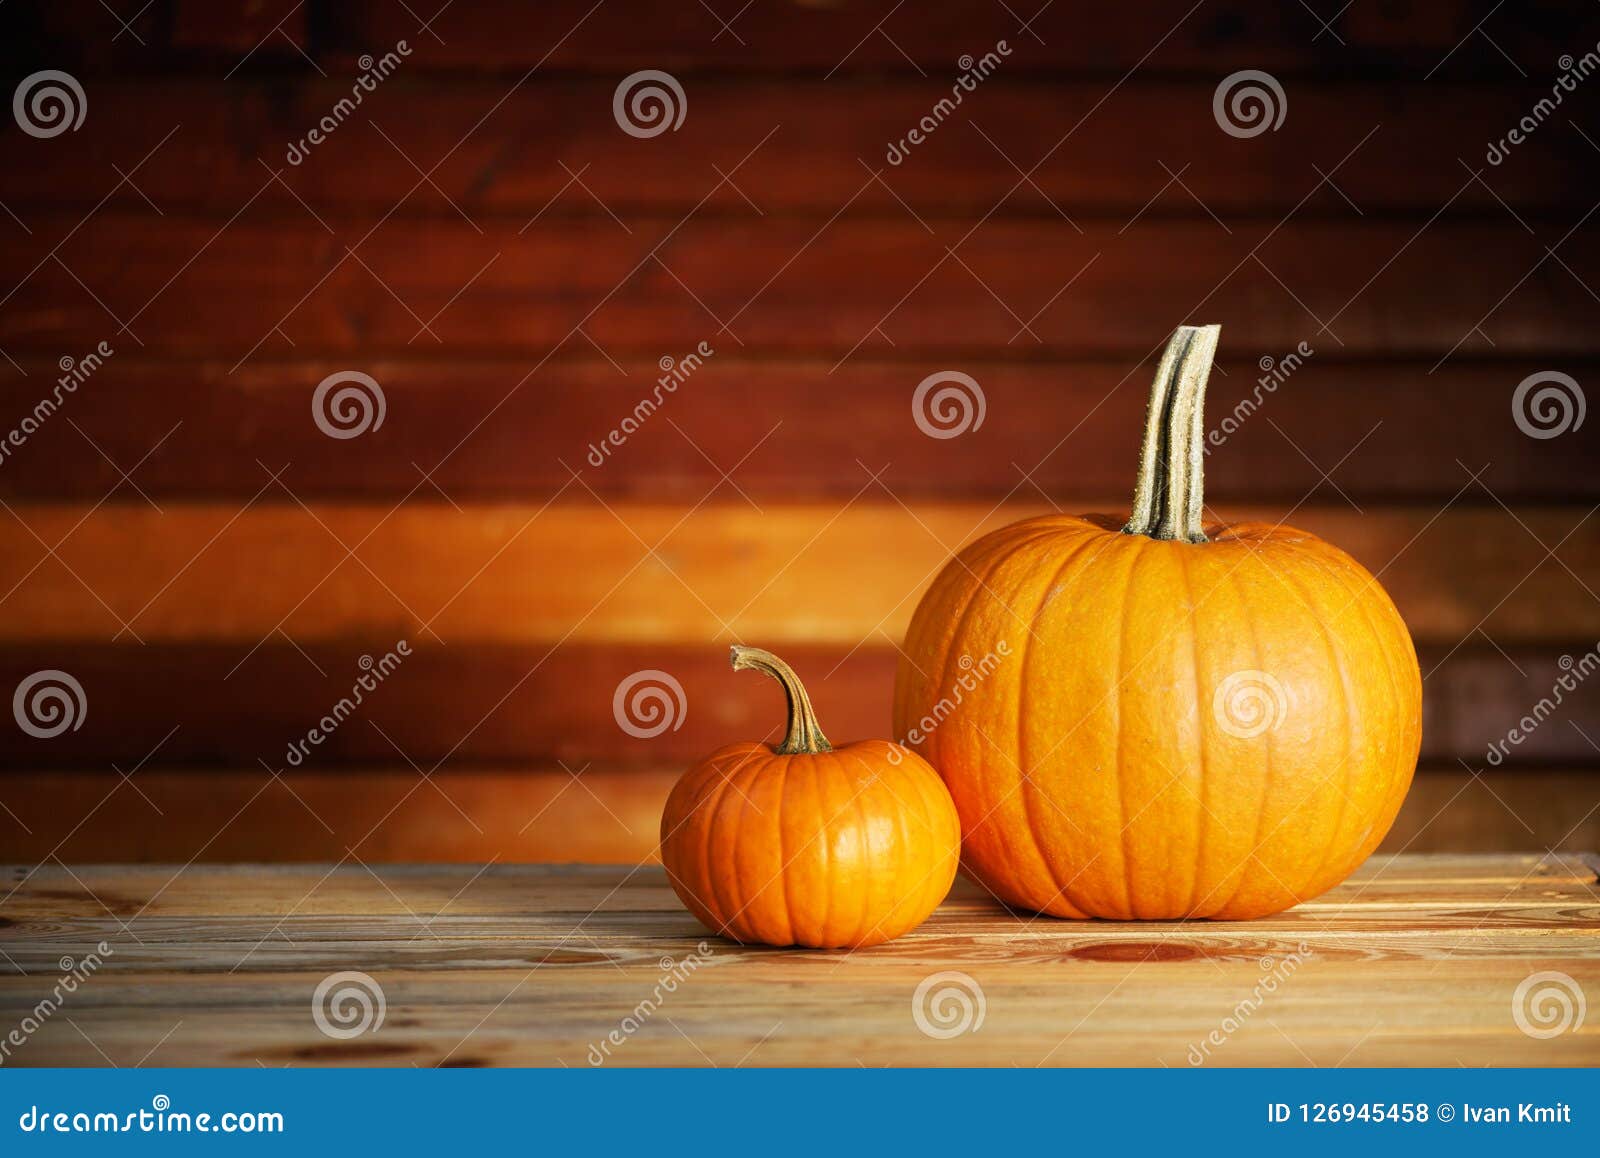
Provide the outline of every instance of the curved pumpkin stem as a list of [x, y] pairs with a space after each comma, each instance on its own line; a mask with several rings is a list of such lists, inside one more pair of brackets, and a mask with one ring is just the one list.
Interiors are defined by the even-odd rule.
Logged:
[[1202, 543], [1208, 541], [1203, 531], [1203, 408], [1205, 391], [1220, 335], [1220, 325], [1179, 327], [1167, 345], [1152, 386], [1132, 514], [1123, 532], [1159, 539]]
[[774, 749], [779, 755], [814, 754], [831, 751], [832, 747], [822, 732], [805, 688], [792, 668], [772, 653], [762, 649], [736, 645], [729, 650], [733, 670], [756, 669], [778, 681], [783, 687], [787, 699], [788, 715], [787, 733], [783, 743]]

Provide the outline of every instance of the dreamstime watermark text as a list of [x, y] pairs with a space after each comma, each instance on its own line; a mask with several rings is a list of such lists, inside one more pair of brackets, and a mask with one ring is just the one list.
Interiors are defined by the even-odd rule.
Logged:
[[1568, 53], [1557, 60], [1561, 73], [1550, 88], [1550, 96], [1541, 98], [1501, 139], [1488, 143], [1485, 160], [1492, 166], [1498, 166], [1506, 160], [1513, 148], [1523, 143], [1552, 115], [1568, 94], [1575, 92], [1579, 84], [1600, 69], [1600, 45], [1576, 59]]
[[403, 59], [412, 53], [407, 41], [402, 39], [397, 42], [394, 49], [375, 60], [370, 54], [361, 56], [357, 64], [363, 71], [352, 86], [350, 96], [340, 98], [304, 137], [290, 143], [286, 152], [286, 160], [292, 166], [297, 166], [303, 162], [313, 148], [328, 139], [355, 111], [367, 94], [374, 92], [380, 83], [397, 70]]
[[349, 694], [340, 698], [326, 714], [302, 738], [289, 743], [286, 753], [287, 764], [297, 767], [303, 763], [312, 746], [319, 746], [331, 737], [343, 723], [352, 716], [370, 694], [413, 653], [408, 640], [402, 639], [388, 652], [375, 661], [371, 655], [363, 655], [358, 663], [362, 673], [352, 686]]
[[40, 399], [35, 405], [0, 442], [0, 465], [16, 450], [20, 449], [61, 407], [68, 397], [72, 395], [114, 355], [114, 349], [107, 341], [100, 341], [93, 350], [79, 358], [64, 355], [57, 364], [61, 372], [50, 394]]
[[76, 960], [65, 955], [58, 963], [61, 973], [52, 990], [29, 1011], [0, 1041], [0, 1065], [4, 1065], [10, 1058], [13, 1051], [23, 1046], [62, 1006], [66, 1000], [100, 968], [105, 958], [115, 954], [107, 942], [101, 941], [93, 951]]
[[590, 1043], [586, 1057], [590, 1066], [599, 1067], [609, 1060], [613, 1051], [621, 1047], [648, 1022], [669, 996], [690, 979], [694, 972], [712, 959], [713, 951], [706, 942], [700, 942], [694, 951], [676, 961], [669, 955], [660, 959], [660, 973], [649, 995], [638, 1002], [599, 1043]]
[[172, 1111], [170, 1096], [159, 1093], [152, 1098], [150, 1107], [123, 1113], [100, 1110], [54, 1110], [33, 1105], [19, 1115], [17, 1128], [24, 1133], [93, 1134], [285, 1133], [284, 1114], [274, 1111], [225, 1111], [220, 1113]]
[[1220, 447], [1250, 419], [1276, 391], [1314, 355], [1315, 351], [1306, 341], [1300, 341], [1294, 349], [1279, 358], [1264, 354], [1257, 363], [1260, 374], [1250, 395], [1242, 399], [1206, 435], [1203, 453], [1209, 455], [1213, 448]]
[[921, 717], [907, 730], [906, 734], [892, 750], [889, 758], [898, 764], [903, 745], [914, 748], [923, 743], [948, 719], [956, 713], [968, 694], [972, 693], [1000, 667], [1003, 660], [1012, 654], [1008, 641], [1000, 639], [992, 650], [977, 660], [964, 653], [957, 662], [959, 673], [951, 682], [948, 691]]
[[1311, 947], [1301, 941], [1294, 951], [1282, 958], [1264, 956], [1258, 961], [1263, 975], [1256, 981], [1251, 990], [1200, 1042], [1190, 1046], [1186, 1055], [1190, 1066], [1199, 1067], [1209, 1060], [1213, 1051], [1223, 1046], [1249, 1019], [1315, 952]]
[[951, 89], [951, 95], [940, 99], [900, 140], [888, 143], [885, 160], [892, 166], [898, 166], [907, 158], [914, 147], [923, 143], [951, 116], [967, 94], [974, 92], [980, 83], [998, 69], [1004, 58], [1011, 56], [1011, 49], [1005, 40], [996, 41], [995, 48], [975, 60], [970, 54], [962, 56], [958, 62], [962, 72]]
[[1557, 663], [1564, 673], [1555, 680], [1549, 693], [1541, 698], [1506, 734], [1502, 739], [1491, 742], [1486, 750], [1486, 760], [1492, 767], [1501, 765], [1512, 749], [1520, 746], [1560, 708], [1569, 694], [1576, 692], [1579, 686], [1600, 667], [1600, 644], [1575, 660], [1571, 655], [1562, 655]]
[[588, 447], [587, 460], [593, 467], [599, 468], [607, 462], [614, 449], [619, 449], [660, 409], [668, 397], [674, 394], [715, 352], [709, 342], [702, 340], [687, 354], [676, 359], [666, 354], [657, 362], [661, 373], [651, 394], [641, 398], [617, 426]]

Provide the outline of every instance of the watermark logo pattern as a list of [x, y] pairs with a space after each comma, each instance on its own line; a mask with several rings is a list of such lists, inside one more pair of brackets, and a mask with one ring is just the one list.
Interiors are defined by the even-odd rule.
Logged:
[[912, 396], [912, 413], [916, 426], [927, 436], [941, 440], [950, 439], [981, 428], [986, 414], [986, 397], [981, 387], [973, 377], [963, 372], [952, 370], [942, 370], [928, 376], [919, 383]]
[[42, 139], [54, 138], [68, 131], [75, 132], [83, 124], [87, 111], [86, 94], [77, 80], [69, 74], [58, 70], [44, 70], [29, 75], [20, 82], [15, 91], [13, 101], [13, 113], [18, 126], [28, 135]]
[[1524, 1034], [1535, 1039], [1550, 1039], [1570, 1031], [1575, 1032], [1582, 1026], [1586, 1012], [1586, 998], [1581, 986], [1572, 976], [1559, 971], [1540, 971], [1530, 975], [1517, 985], [1511, 1000], [1513, 1021]]
[[917, 986], [911, 1000], [913, 1021], [924, 1035], [937, 1040], [947, 1040], [980, 1030], [985, 1018], [987, 1006], [985, 994], [978, 981], [966, 972], [952, 970], [937, 972], [926, 977]]
[[631, 136], [642, 139], [654, 138], [669, 130], [676, 131], [683, 124], [687, 109], [686, 95], [680, 83], [668, 73], [657, 70], [641, 70], [626, 77], [616, 88], [613, 99], [613, 115], [619, 127]]
[[314, 391], [312, 402], [312, 414], [317, 427], [328, 437], [344, 440], [352, 439], [381, 427], [386, 415], [386, 397], [379, 383], [370, 375], [356, 370], [343, 370], [330, 375], [321, 381]]
[[319, 1031], [329, 1038], [347, 1040], [381, 1029], [386, 1013], [386, 999], [382, 987], [375, 978], [361, 971], [342, 971], [328, 975], [317, 985], [312, 998], [312, 1018]]
[[619, 727], [630, 736], [641, 739], [650, 739], [661, 735], [669, 730], [678, 731], [686, 718], [686, 697], [680, 682], [669, 673], [656, 669], [647, 669], [633, 673], [618, 684], [613, 697], [613, 713]]
[[1225, 77], [1214, 92], [1213, 113], [1218, 126], [1226, 133], [1237, 138], [1252, 138], [1281, 127], [1287, 115], [1287, 97], [1280, 83], [1268, 73], [1257, 70], [1242, 70]]
[[1519, 384], [1514, 392], [1511, 405], [1513, 418], [1520, 431], [1531, 438], [1547, 440], [1581, 428], [1586, 414], [1586, 397], [1579, 383], [1569, 375], [1556, 371], [1541, 371], [1527, 377]]
[[1290, 696], [1283, 684], [1269, 672], [1250, 669], [1232, 673], [1219, 684], [1213, 696], [1213, 715], [1223, 732], [1240, 739], [1251, 739], [1277, 729], [1287, 714]]
[[56, 669], [47, 669], [33, 673], [20, 682], [13, 695], [13, 714], [18, 725], [26, 734], [39, 739], [50, 739], [61, 735], [69, 730], [78, 731], [86, 717], [86, 695], [80, 683], [69, 673]]

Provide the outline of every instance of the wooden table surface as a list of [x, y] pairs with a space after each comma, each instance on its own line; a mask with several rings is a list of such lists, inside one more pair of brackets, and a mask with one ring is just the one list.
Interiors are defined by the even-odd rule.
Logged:
[[[705, 1065], [1167, 1065], [1500, 1065], [1600, 1065], [1600, 1010], [1548, 1037], [1523, 1031], [1513, 1008], [1521, 984], [1529, 1029], [1559, 1029], [1561, 993], [1571, 1009], [1600, 998], [1600, 861], [1592, 855], [1376, 856], [1339, 889], [1277, 917], [1234, 924], [1074, 922], [1007, 914], [965, 882], [921, 929], [887, 946], [851, 953], [745, 948], [707, 936], [675, 899], [659, 868], [532, 866], [54, 866], [5, 868], [0, 917], [0, 1040], [13, 1025], [27, 1030], [5, 1065], [385, 1064], [431, 1066], [642, 1064]], [[347, 1038], [321, 1031], [314, 1006], [319, 982], [347, 970], [367, 974], [383, 995], [383, 1021]], [[39, 1019], [38, 1003], [104, 942], [103, 963]], [[336, 1033], [360, 1029], [323, 1017]]]

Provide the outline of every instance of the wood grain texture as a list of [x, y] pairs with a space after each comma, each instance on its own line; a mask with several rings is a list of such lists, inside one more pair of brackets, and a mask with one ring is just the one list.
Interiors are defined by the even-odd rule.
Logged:
[[353, 862], [440, 861], [634, 863], [655, 858], [662, 805], [681, 768], [590, 767], [587, 762], [520, 768], [471, 768], [439, 772], [409, 767], [394, 750], [389, 767], [289, 770], [276, 777], [265, 769], [142, 769], [126, 782], [115, 771], [8, 772], [0, 776], [0, 830], [9, 854], [36, 862], [58, 857], [143, 862], [336, 861], [348, 854]]
[[[271, 864], [204, 865], [196, 873], [170, 865], [78, 863], [76, 888], [62, 884], [63, 866], [9, 865], [0, 870], [7, 884], [0, 892], [4, 915], [13, 921], [148, 916], [153, 918], [282, 916], [292, 912], [323, 918], [363, 913], [376, 917], [449, 911], [461, 917], [491, 917], [520, 901], [519, 916], [534, 916], [565, 904], [573, 913], [639, 912], [669, 914], [684, 912], [663, 875], [628, 866], [394, 864], [374, 866], [370, 874], [354, 866]], [[1375, 853], [1339, 888], [1394, 905], [1434, 902], [1493, 907], [1494, 901], [1481, 895], [1486, 887], [1520, 907], [1544, 900], [1588, 901], [1599, 869], [1593, 852], [1523, 853], [1488, 855], [1477, 853]], [[959, 879], [944, 907], [968, 915], [992, 909], [992, 902], [975, 886]], [[1041, 921], [1035, 923], [1094, 930], [1137, 929], [1150, 923]], [[1281, 916], [1303, 914], [1340, 902], [1336, 890]], [[1207, 930], [1225, 927], [1217, 922], [1194, 922]], [[1254, 928], [1258, 922], [1234, 924], [1235, 928]]]
[[[645, 768], [691, 761], [735, 739], [780, 739], [784, 715], [781, 697], [766, 682], [730, 671], [727, 648], [714, 643], [592, 644], [569, 642], [561, 646], [421, 643], [323, 744], [303, 751], [303, 768], [323, 770], [411, 762], [423, 765], [565, 763], [576, 769], [591, 761]], [[0, 729], [0, 766], [73, 769], [135, 764], [152, 751], [157, 766], [286, 768], [290, 747], [352, 690], [363, 656], [382, 657], [384, 649], [358, 640], [287, 642], [280, 635], [252, 652], [249, 644], [68, 644], [57, 641], [0, 648], [0, 688], [14, 688], [43, 666], [70, 672], [85, 690], [88, 707], [77, 728], [44, 741], [12, 728]], [[1469, 647], [1424, 646], [1419, 658], [1425, 677], [1423, 760], [1486, 770], [1490, 749], [1535, 710], [1548, 717], [1502, 754], [1504, 767], [1580, 766], [1600, 762], [1588, 738], [1600, 735], [1600, 698], [1583, 685], [1573, 694], [1558, 691], [1564, 657], [1579, 660], [1592, 644], [1501, 651], [1482, 643]], [[897, 650], [881, 639], [863, 646], [787, 644], [782, 653], [803, 675], [829, 736], [843, 740], [888, 737]], [[665, 671], [683, 690], [683, 709], [660, 735], [636, 738], [618, 726], [615, 690], [637, 672]]]
[[[0, 777], [0, 834], [10, 855], [30, 863], [100, 859], [128, 862], [334, 861], [346, 855], [374, 865], [408, 861], [636, 863], [656, 860], [660, 815], [669, 790], [688, 764], [623, 767], [578, 761], [513, 768], [451, 765], [424, 779], [431, 766], [408, 767], [391, 751], [391, 764], [283, 770], [276, 778], [266, 768], [143, 768], [124, 781], [114, 769], [10, 770]], [[1458, 765], [1420, 769], [1383, 851], [1518, 851], [1534, 848], [1579, 850], [1600, 844], [1600, 770], [1534, 768], [1469, 772]]]
[[[1000, 38], [1009, 38], [1026, 68], [1117, 77], [1136, 65], [1155, 74], [1210, 72], [1220, 54], [1236, 54], [1268, 69], [1331, 71], [1330, 60], [1317, 49], [1329, 40], [1321, 22], [1329, 17], [1346, 51], [1365, 70], [1380, 71], [1412, 63], [1434, 68], [1451, 46], [1466, 41], [1447, 75], [1505, 74], [1504, 60], [1468, 35], [1483, 14], [1458, 0], [1365, 13], [1315, 14], [1300, 8], [1256, 5], [1233, 0], [1199, 6], [1179, 0], [1097, 13], [1094, 37], [1085, 37], [1074, 13], [1049, 6], [1029, 15], [1009, 6], [959, 5], [892, 12], [884, 5], [857, 0], [826, 4], [776, 3], [726, 11], [598, 11], [560, 44], [591, 5], [575, 0], [527, 8], [510, 0], [496, 0], [481, 21], [446, 12], [435, 25], [447, 45], [433, 45], [428, 58], [440, 66], [524, 70], [549, 53], [547, 67], [608, 71], [648, 67], [879, 73], [953, 70], [959, 53], [982, 53]], [[329, 17], [329, 50], [356, 53], [410, 34], [419, 22], [377, 0], [339, 5]], [[1508, 51], [1556, 52], [1552, 14], [1534, 9], [1520, 19], [1485, 22]]]
[[[1557, 969], [1591, 990], [1600, 980], [1600, 895], [1593, 856], [1377, 856], [1326, 896], [1275, 917], [1242, 924], [1130, 924], [1031, 919], [1005, 913], [964, 882], [926, 925], [890, 945], [849, 954], [746, 949], [707, 936], [673, 898], [659, 870], [490, 866], [300, 867], [53, 866], [2, 870], [9, 894], [0, 904], [0, 942], [17, 967], [0, 979], [0, 1010], [15, 1021], [51, 986], [64, 956], [80, 960], [104, 940], [103, 965], [71, 997], [70, 1018], [49, 1018], [10, 1064], [130, 1064], [153, 1050], [153, 1064], [686, 1065], [905, 1064], [1189, 1065], [1189, 1050], [1233, 1016], [1243, 1024], [1202, 1060], [1211, 1065], [1594, 1065], [1600, 1058], [1600, 1031], [1592, 1023], [1541, 1041], [1516, 1028], [1511, 993], [1532, 972]], [[385, 993], [385, 1024], [347, 1042], [319, 1034], [306, 1006], [327, 973], [355, 968], [370, 974]], [[941, 1041], [919, 1032], [910, 1004], [922, 979], [950, 968], [963, 971], [984, 994], [984, 1021], [972, 1031]], [[1281, 980], [1250, 1017], [1236, 1012], [1265, 974]], [[589, 1055], [627, 1016], [640, 1024], [596, 1057]], [[684, 978], [664, 995], [655, 991], [664, 969]]]
[[435, 205], [426, 218], [313, 216], [297, 205], [289, 217], [253, 207], [232, 220], [101, 209], [51, 258], [51, 251], [81, 220], [76, 216], [38, 217], [0, 256], [0, 284], [12, 288], [0, 321], [0, 341], [10, 352], [82, 357], [103, 337], [118, 351], [225, 360], [232, 370], [258, 355], [337, 354], [347, 361], [447, 345], [450, 355], [493, 352], [527, 357], [529, 370], [559, 347], [680, 357], [702, 340], [727, 353], [740, 346], [783, 354], [874, 355], [908, 345], [939, 359], [1004, 350], [1009, 354], [1150, 355], [1178, 321], [1221, 323], [1227, 349], [1283, 355], [1301, 343], [1346, 356], [1425, 357], [1431, 366], [1449, 355], [1573, 357], [1600, 354], [1592, 301], [1544, 250], [1549, 245], [1574, 270], [1600, 265], [1600, 231], [1576, 227], [1582, 211], [1516, 225], [1401, 221], [1149, 221], [1123, 233], [1126, 222], [997, 219], [879, 220], [741, 216], [612, 220], [608, 217], [466, 220]]
[[[1143, 218], [1227, 216], [1348, 215], [1351, 202], [1363, 212], [1506, 218], [1507, 206], [1520, 212], [1586, 208], [1574, 189], [1589, 167], [1589, 145], [1569, 129], [1534, 136], [1517, 149], [1515, 161], [1474, 180], [1462, 161], [1482, 170], [1486, 148], [1520, 120], [1530, 102], [1526, 87], [1452, 83], [1296, 84], [1292, 130], [1243, 140], [1218, 131], [1212, 107], [1215, 81], [1140, 84], [1119, 92], [1102, 115], [1084, 118], [1107, 95], [1104, 83], [1015, 83], [1004, 65], [920, 144], [906, 136], [951, 90], [950, 79], [688, 78], [690, 113], [668, 142], [644, 143], [619, 131], [611, 108], [616, 79], [551, 78], [528, 85], [502, 103], [504, 81], [419, 79], [409, 60], [347, 115], [326, 142], [308, 145], [305, 135], [351, 93], [351, 79], [338, 74], [293, 85], [238, 76], [220, 88], [213, 79], [103, 82], [95, 86], [95, 117], [86, 120], [68, 157], [24, 133], [0, 137], [0, 181], [7, 203], [24, 221], [52, 208], [93, 207], [118, 180], [103, 159], [162, 145], [138, 170], [137, 188], [163, 211], [232, 213], [248, 201], [300, 218], [306, 210], [387, 212], [438, 161], [411, 208], [529, 218], [542, 211], [556, 219], [690, 211], [831, 214], [848, 202], [854, 215], [998, 215]], [[124, 186], [111, 203], [124, 210], [148, 207]], [[1317, 169], [1335, 172], [1335, 188], [1321, 183]]]
[[[458, 508], [445, 502], [304, 505], [283, 499], [263, 468], [262, 501], [251, 505], [9, 504], [0, 528], [0, 639], [18, 641], [225, 640], [254, 645], [280, 629], [298, 643], [354, 637], [370, 643], [477, 642], [629, 642], [898, 643], [921, 590], [954, 550], [988, 529], [1050, 509], [1021, 504], [905, 504], [894, 499], [892, 472], [876, 482], [862, 469], [858, 501], [759, 506], [733, 498], [696, 507], [568, 502]], [[1499, 644], [1600, 638], [1600, 606], [1584, 577], [1600, 574], [1600, 525], [1581, 509], [1392, 509], [1372, 511], [1307, 506], [1293, 512], [1291, 523], [1337, 544], [1380, 576], [1419, 642], [1455, 644], [1479, 628]], [[1286, 512], [1221, 507], [1224, 520], [1251, 515], [1276, 523]], [[1125, 510], [1125, 498], [1087, 509]], [[581, 499], [581, 482], [566, 493]]]
[[[1043, 508], [1124, 510], [1155, 349], [1178, 321], [1223, 323], [1224, 359], [1209, 388], [1213, 428], [1303, 341], [1315, 350], [1207, 462], [1208, 495], [1225, 513], [1286, 514], [1380, 570], [1422, 645], [1427, 762], [1394, 838], [1486, 849], [1559, 842], [1594, 798], [1584, 768], [1600, 767], [1600, 705], [1587, 685], [1481, 781], [1467, 773], [1600, 637], [1599, 422], [1538, 440], [1512, 420], [1512, 392], [1535, 372], [1600, 381], [1592, 92], [1581, 87], [1500, 165], [1484, 154], [1547, 95], [1557, 59], [1600, 41], [1600, 10], [1439, 2], [1331, 7], [1178, 0], [1085, 13], [1063, 4], [894, 5], [893, 0], [665, 5], [567, 0], [411, 6], [391, 0], [159, 0], [148, 7], [63, 0], [0, 7], [0, 65], [12, 80], [49, 66], [81, 80], [91, 108], [82, 129], [53, 140], [0, 132], [0, 698], [42, 668], [73, 671], [89, 694], [83, 727], [49, 742], [0, 728], [0, 830], [41, 855], [87, 813], [68, 856], [377, 856], [634, 858], [674, 764], [776, 722], [774, 696], [727, 673], [722, 649], [736, 638], [795, 652], [842, 734], [885, 731], [890, 663], [917, 595], [949, 551], [993, 524]], [[279, 782], [286, 748], [351, 688], [360, 655], [380, 655], [403, 636], [419, 648], [348, 725]], [[311, 391], [342, 369], [373, 373], [387, 396], [386, 423], [351, 442], [325, 437], [311, 419]], [[638, 69], [667, 69], [688, 94], [684, 125], [653, 141], [627, 136], [611, 115], [616, 83]], [[680, 728], [646, 742], [617, 728], [610, 697], [625, 676], [650, 667], [681, 679], [690, 709]], [[1284, 130], [1235, 139], [1212, 119], [1217, 81], [1240, 68], [1270, 71], [1288, 94]], [[973, 374], [986, 394], [984, 425], [954, 440], [927, 438], [912, 419], [911, 391], [940, 369]], [[655, 387], [661, 357], [680, 359], [704, 339], [716, 353], [598, 468], [587, 456]], [[1003, 38], [1013, 52], [902, 164], [885, 157], [961, 72]], [[405, 62], [297, 164], [285, 154], [401, 38]], [[101, 340], [115, 352], [21, 447], [4, 440]], [[493, 847], [408, 762], [451, 778]], [[146, 778], [166, 821], [112, 767]]]
[[[950, 366], [924, 358], [851, 360], [835, 371], [823, 361], [754, 359], [733, 349], [706, 360], [596, 469], [589, 456], [655, 389], [662, 372], [655, 359], [554, 358], [517, 389], [529, 366], [518, 361], [424, 358], [363, 362], [386, 395], [386, 421], [354, 444], [325, 436], [311, 416], [314, 389], [339, 362], [252, 360], [231, 375], [223, 363], [154, 361], [129, 352], [114, 357], [0, 465], [0, 497], [96, 500], [123, 485], [122, 469], [152, 498], [250, 498], [266, 479], [259, 463], [293, 463], [284, 479], [301, 498], [399, 499], [420, 485], [423, 469], [453, 502], [547, 497], [572, 480], [566, 462], [607, 499], [694, 503], [728, 470], [739, 488], [758, 502], [853, 495], [865, 479], [859, 463], [891, 464], [885, 480], [902, 497], [1037, 497], [1036, 486], [1063, 505], [1131, 492], [1152, 362], [1132, 355], [1123, 361], [958, 361], [986, 397], [983, 424], [950, 441], [927, 437], [914, 420], [912, 396], [923, 377]], [[1220, 442], [1206, 461], [1206, 495], [1215, 501], [1383, 503], [1459, 500], [1469, 505], [1600, 499], [1600, 422], [1543, 441], [1525, 435], [1513, 419], [1510, 400], [1519, 382], [1548, 367], [1542, 360], [1450, 361], [1434, 373], [1420, 363], [1352, 363], [1319, 355], [1276, 369], [1286, 351], [1261, 351], [1274, 365], [1267, 371], [1242, 347], [1221, 363], [1208, 386], [1208, 428]], [[0, 415], [27, 415], [60, 373], [53, 362], [28, 358], [21, 374], [0, 372]], [[1561, 363], [1580, 382], [1600, 380], [1600, 363]], [[1441, 398], [1452, 416], [1449, 437], [1416, 437], [1438, 423]]]
[[[237, 68], [242, 75], [307, 76], [310, 58], [326, 70], [353, 70], [358, 57], [410, 37], [419, 71], [475, 75], [502, 71], [508, 83], [537, 65], [542, 72], [614, 75], [652, 67], [713, 72], [810, 72], [817, 75], [928, 75], [955, 68], [958, 55], [982, 52], [1004, 37], [1016, 48], [1014, 69], [1025, 74], [1092, 75], [1113, 82], [1135, 66], [1146, 75], [1214, 75], [1219, 56], [1235, 55], [1288, 77], [1370, 75], [1507, 78], [1506, 57], [1542, 61], [1593, 39], [1570, 25], [1582, 17], [1557, 4], [1488, 15], [1461, 0], [1325, 13], [1229, 0], [1197, 5], [1190, 0], [1161, 0], [1134, 8], [1061, 14], [1050, 5], [1030, 15], [1010, 6], [964, 5], [894, 13], [872, 0], [837, 0], [833, 3], [762, 3], [739, 10], [700, 5], [692, 10], [574, 0], [527, 5], [516, 0], [481, 0], [463, 14], [449, 6], [436, 14], [375, 0], [309, 0], [288, 14], [252, 0], [171, 0], [118, 14], [135, 35], [83, 35], [83, 29], [119, 29], [99, 0], [58, 0], [22, 9], [10, 19], [16, 43], [49, 46], [59, 64], [92, 71], [116, 66], [207, 74]], [[1486, 37], [1471, 35], [1480, 20]]]
[[[960, 53], [980, 53], [1006, 37], [1016, 50], [1013, 71], [1102, 77], [1110, 84], [1134, 67], [1147, 76], [1212, 76], [1219, 58], [1234, 56], [1289, 77], [1371, 75], [1506, 78], [1506, 57], [1544, 61], [1593, 39], [1571, 29], [1575, 15], [1562, 6], [1527, 6], [1516, 13], [1485, 13], [1462, 0], [1373, 9], [1357, 5], [1338, 13], [1226, 0], [1199, 5], [1179, 0], [1098, 12], [1094, 38], [1084, 37], [1074, 13], [1044, 6], [1031, 15], [1009, 6], [964, 5], [894, 12], [869, 0], [761, 4], [723, 11], [567, 0], [530, 5], [513, 0], [481, 0], [463, 13], [449, 5], [436, 14], [378, 0], [309, 0], [285, 15], [250, 0], [173, 0], [120, 14], [136, 35], [83, 36], [83, 29], [117, 28], [98, 0], [59, 0], [13, 14], [14, 44], [49, 46], [59, 63], [90, 71], [116, 66], [210, 73], [238, 68], [241, 75], [308, 76], [314, 60], [326, 71], [353, 71], [358, 57], [408, 37], [418, 70], [472, 75], [502, 72], [509, 83], [537, 65], [541, 72], [619, 75], [641, 68], [743, 73], [780, 71], [838, 75], [898, 73], [913, 77], [954, 70]], [[1471, 35], [1481, 20], [1487, 35]], [[420, 26], [428, 20], [438, 40]]]
[[1431, 850], [1512, 851], [1535, 847], [1569, 851], [1596, 847], [1600, 830], [1600, 776], [1592, 771], [1571, 772], [1545, 769], [1468, 771], [1457, 767], [1421, 769], [1414, 778], [1407, 799], [1382, 847], [1386, 851], [1427, 851]]

